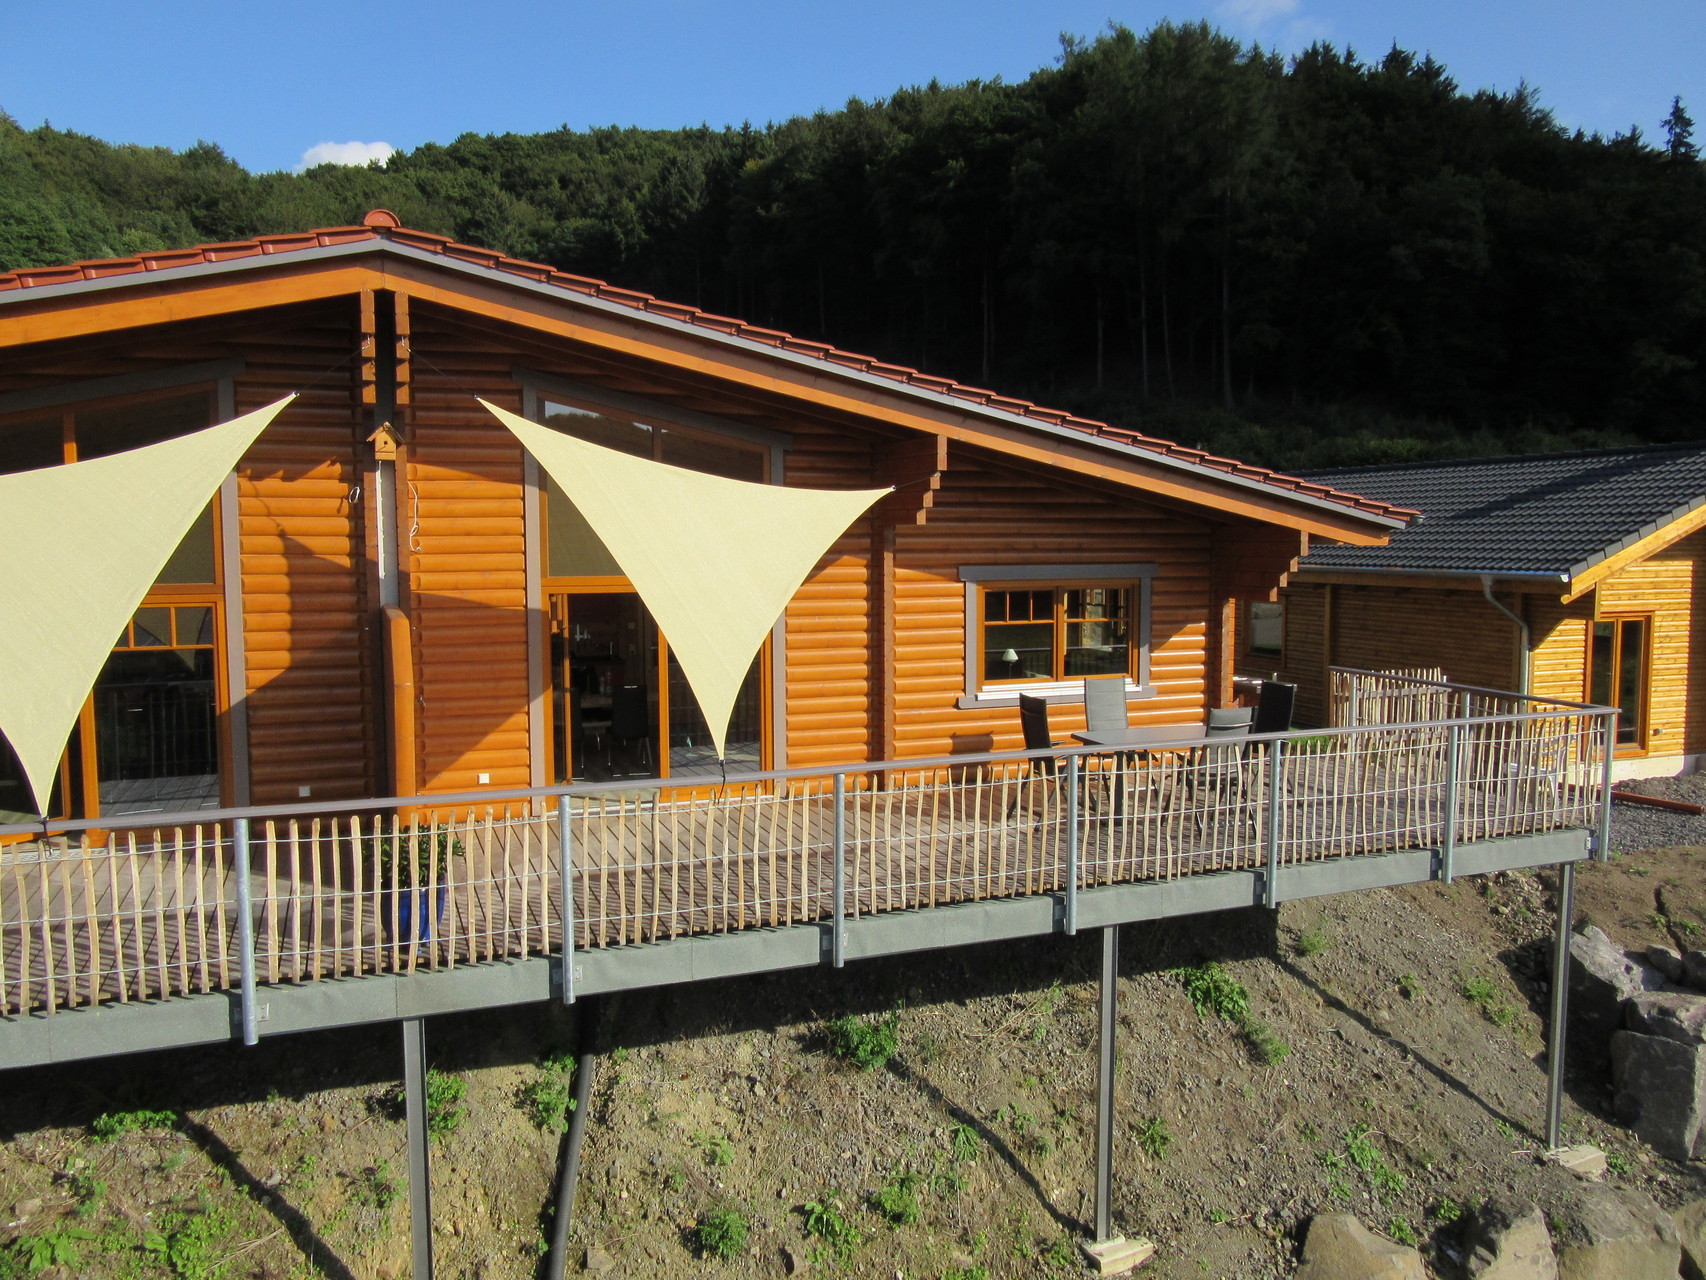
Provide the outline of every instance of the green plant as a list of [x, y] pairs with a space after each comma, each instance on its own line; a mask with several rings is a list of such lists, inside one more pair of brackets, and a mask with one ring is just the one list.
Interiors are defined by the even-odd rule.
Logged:
[[1136, 1140], [1140, 1149], [1151, 1159], [1159, 1161], [1165, 1158], [1173, 1142], [1173, 1136], [1164, 1119], [1158, 1116], [1151, 1118], [1139, 1126], [1136, 1133]]
[[871, 1198], [871, 1208], [893, 1227], [911, 1225], [917, 1222], [922, 1212], [917, 1189], [924, 1179], [917, 1173], [891, 1173], [881, 1187]]
[[1249, 1013], [1249, 992], [1215, 961], [1210, 961], [1201, 966], [1175, 970], [1200, 1018], [1212, 1013], [1224, 1020], [1241, 1024]]
[[78, 1263], [78, 1244], [98, 1238], [95, 1232], [83, 1228], [62, 1227], [37, 1235], [20, 1235], [0, 1256], [0, 1268], [10, 1264], [14, 1275], [29, 1276], [51, 1267], [75, 1268]]
[[1223, 1209], [1216, 1208], [1209, 1211], [1207, 1215], [1208, 1221], [1213, 1224], [1218, 1225], [1223, 1224], [1231, 1220], [1231, 1215]]
[[364, 1169], [354, 1180], [351, 1189], [351, 1195], [357, 1202], [375, 1210], [384, 1211], [394, 1204], [401, 1193], [401, 1188], [388, 1160], [380, 1159], [376, 1165]]
[[1402, 1192], [1408, 1182], [1405, 1176], [1388, 1165], [1373, 1140], [1371, 1128], [1365, 1124], [1359, 1124], [1344, 1133], [1342, 1140], [1347, 1157], [1368, 1179], [1371, 1184], [1384, 1199]]
[[1407, 1000], [1414, 1000], [1425, 994], [1423, 986], [1413, 974], [1406, 973], [1399, 979], [1399, 992]]
[[1291, 1052], [1290, 1046], [1277, 1036], [1270, 1025], [1259, 1019], [1251, 1017], [1244, 1020], [1243, 1029], [1252, 1051], [1258, 1059], [1266, 1065], [1273, 1066], [1284, 1060]]
[[1395, 1216], [1390, 1219], [1387, 1225], [1387, 1233], [1392, 1240], [1401, 1245], [1415, 1247], [1419, 1242], [1419, 1237], [1416, 1231], [1405, 1218]]
[[892, 1012], [882, 1019], [865, 1019], [848, 1015], [828, 1022], [825, 1029], [832, 1051], [839, 1057], [852, 1063], [862, 1071], [873, 1071], [883, 1067], [898, 1050], [898, 1012]]
[[951, 1267], [941, 1273], [940, 1280], [990, 1280], [990, 1274], [985, 1266], [974, 1264], [966, 1268]]
[[975, 1127], [968, 1123], [958, 1123], [950, 1131], [950, 1152], [952, 1160], [958, 1163], [969, 1163], [976, 1160], [982, 1145], [981, 1139]]
[[393, 882], [394, 867], [401, 887], [443, 883], [448, 869], [449, 858], [464, 853], [463, 845], [448, 827], [440, 826], [427, 830], [406, 831], [372, 836], [375, 887], [382, 890], [390, 888]]
[[573, 1085], [576, 1063], [572, 1053], [546, 1054], [539, 1062], [537, 1076], [523, 1085], [518, 1094], [518, 1104], [540, 1130], [562, 1132], [567, 1129], [570, 1116], [576, 1105], [573, 1095]]
[[1073, 1266], [1076, 1261], [1076, 1254], [1071, 1244], [1064, 1240], [1054, 1239], [1040, 1251], [1041, 1261], [1046, 1265], [1057, 1270]]
[[1017, 1136], [1023, 1137], [1036, 1123], [1037, 1117], [1017, 1103], [1009, 1103], [997, 1111], [995, 1119], [999, 1122], [1009, 1124]]
[[85, 1170], [78, 1170], [70, 1175], [67, 1181], [68, 1188], [77, 1202], [76, 1211], [78, 1216], [85, 1217], [95, 1212], [109, 1189], [108, 1183]]
[[696, 1230], [697, 1245], [702, 1255], [727, 1260], [737, 1257], [746, 1247], [749, 1227], [746, 1217], [741, 1211], [731, 1208], [709, 1210], [700, 1216]]
[[465, 1119], [466, 1109], [464, 1104], [467, 1088], [466, 1082], [460, 1076], [429, 1069], [426, 1080], [427, 1124], [429, 1135], [436, 1138], [446, 1136], [456, 1131]]
[[734, 1158], [733, 1148], [729, 1139], [719, 1131], [713, 1131], [708, 1134], [696, 1131], [693, 1136], [693, 1142], [700, 1150], [707, 1164], [713, 1167], [724, 1167], [732, 1163]]
[[1297, 955], [1308, 958], [1318, 954], [1327, 948], [1330, 939], [1323, 928], [1316, 926], [1300, 931], [1294, 943]]
[[842, 1210], [839, 1193], [829, 1192], [822, 1199], [806, 1201], [801, 1209], [806, 1234], [821, 1242], [820, 1246], [812, 1252], [814, 1260], [821, 1261], [827, 1258], [842, 1259], [850, 1255], [858, 1240], [858, 1228]]
[[1608, 1153], [1606, 1157], [1607, 1167], [1611, 1173], [1621, 1176], [1629, 1174], [1632, 1168], [1632, 1163], [1627, 1157], [1619, 1153]]
[[91, 1133], [99, 1140], [108, 1141], [130, 1133], [152, 1128], [173, 1128], [178, 1120], [172, 1111], [140, 1109], [135, 1111], [105, 1113], [96, 1117], [90, 1125]]
[[1034, 1042], [1042, 1040], [1046, 1034], [1049, 1021], [1058, 1011], [1065, 999], [1065, 993], [1061, 983], [1057, 978], [1038, 998], [1031, 1010], [1031, 1025], [1027, 1037]]
[[180, 1280], [220, 1280], [228, 1274], [229, 1253], [223, 1246], [235, 1225], [227, 1211], [220, 1209], [168, 1214], [160, 1220], [159, 1228], [144, 1237], [144, 1248], [155, 1256]]
[[1499, 997], [1497, 988], [1492, 979], [1483, 974], [1466, 973], [1460, 979], [1460, 991], [1464, 998], [1477, 1006], [1488, 1021], [1502, 1028], [1512, 1024], [1516, 1017], [1516, 1010]]
[[1443, 1225], [1450, 1225], [1461, 1220], [1465, 1212], [1464, 1207], [1457, 1201], [1449, 1197], [1442, 1197], [1435, 1204], [1429, 1212], [1429, 1217], [1434, 1221]]

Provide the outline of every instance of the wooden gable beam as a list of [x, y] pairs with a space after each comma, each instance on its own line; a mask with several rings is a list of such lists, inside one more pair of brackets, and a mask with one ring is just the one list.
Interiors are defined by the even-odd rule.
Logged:
[[923, 526], [941, 488], [942, 476], [948, 467], [948, 439], [940, 434], [900, 440], [878, 442], [875, 448], [873, 479], [877, 486], [893, 486], [894, 492], [882, 499], [877, 509], [879, 520], [884, 523]]
[[1563, 604], [1570, 604], [1592, 591], [1602, 582], [1628, 567], [1655, 554], [1683, 538], [1706, 526], [1706, 505], [1702, 505], [1621, 551], [1616, 553], [1571, 579], [1561, 599]]

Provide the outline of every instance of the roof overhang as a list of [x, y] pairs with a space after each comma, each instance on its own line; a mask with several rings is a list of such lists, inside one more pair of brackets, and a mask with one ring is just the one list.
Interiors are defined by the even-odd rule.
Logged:
[[339, 296], [367, 289], [386, 289], [552, 334], [628, 358], [657, 362], [697, 377], [737, 381], [770, 397], [997, 449], [1024, 462], [1071, 472], [1236, 518], [1259, 520], [1350, 544], [1380, 544], [1405, 521], [1137, 445], [878, 374], [707, 326], [374, 235], [339, 243], [50, 283], [0, 292], [0, 347], [52, 341]]

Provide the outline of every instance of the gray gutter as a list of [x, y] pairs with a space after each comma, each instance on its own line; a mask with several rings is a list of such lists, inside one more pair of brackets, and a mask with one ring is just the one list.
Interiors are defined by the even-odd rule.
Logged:
[[1109, 453], [1156, 465], [1194, 479], [1204, 480], [1340, 516], [1350, 515], [1390, 530], [1402, 529], [1408, 521], [1365, 511], [1121, 442], [838, 364], [823, 359], [613, 301], [392, 241], [380, 234], [373, 238], [337, 245], [248, 256], [217, 263], [191, 263], [176, 267], [0, 292], [0, 307], [32, 301], [265, 269], [284, 259], [296, 264], [379, 252], [396, 256], [619, 318], [643, 317], [647, 323], [681, 335], [789, 364], [814, 376], [833, 374], [836, 378], [937, 406], [961, 415], [1001, 423], [1074, 444], [1089, 443]]
[[1492, 593], [1494, 578], [1492, 574], [1483, 574], [1481, 578], [1482, 593], [1489, 604], [1512, 620], [1518, 626], [1521, 647], [1520, 651], [1519, 692], [1526, 697], [1530, 691], [1530, 673], [1532, 634], [1530, 627], [1522, 617], [1496, 599]]
[[1567, 584], [1571, 577], [1570, 573], [1539, 570], [1501, 570], [1426, 568], [1386, 568], [1366, 566], [1340, 566], [1329, 564], [1310, 564], [1306, 557], [1292, 576], [1294, 580], [1312, 573], [1353, 574], [1374, 577], [1399, 576], [1413, 576], [1463, 578], [1477, 581], [1489, 577], [1499, 580], [1552, 581]]

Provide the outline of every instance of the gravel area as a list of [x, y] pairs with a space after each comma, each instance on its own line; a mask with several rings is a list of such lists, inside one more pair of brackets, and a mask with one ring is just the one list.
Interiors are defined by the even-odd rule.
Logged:
[[[1632, 803], [1613, 801], [1611, 843], [1613, 852], [1625, 853], [1637, 850], [1680, 845], [1706, 845], [1706, 815], [1697, 816]], [[1640, 794], [1706, 805], [1706, 775], [1690, 774], [1667, 778], [1642, 779], [1620, 784], [1623, 789]]]

